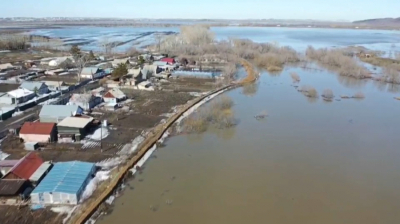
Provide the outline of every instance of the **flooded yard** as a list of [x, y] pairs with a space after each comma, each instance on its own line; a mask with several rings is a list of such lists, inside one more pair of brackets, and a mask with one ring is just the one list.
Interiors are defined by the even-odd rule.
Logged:
[[[360, 223], [366, 224], [379, 223], [400, 223], [400, 162], [400, 151], [397, 147], [400, 143], [400, 118], [400, 104], [392, 98], [399, 95], [397, 86], [383, 84], [371, 80], [367, 81], [341, 77], [325, 71], [314, 71], [297, 68], [288, 68], [278, 75], [262, 74], [258, 83], [224, 93], [234, 100], [233, 112], [239, 123], [233, 128], [222, 130], [209, 130], [203, 134], [181, 135], [168, 139], [165, 147], [158, 149], [146, 164], [144, 170], [128, 183], [123, 196], [117, 199], [112, 213], [102, 218], [98, 223], [129, 223], [136, 222], [145, 224], [162, 223], [202, 224], [207, 223], [284, 223], [315, 224]], [[309, 85], [315, 88], [320, 97], [313, 99], [308, 98], [294, 88], [290, 72], [296, 72], [301, 78], [299, 85]], [[320, 95], [328, 88], [335, 94], [332, 102], [325, 102]], [[340, 99], [340, 95], [352, 95], [361, 91], [366, 99]], [[254, 116], [265, 110], [269, 114], [265, 119], [256, 120]]]

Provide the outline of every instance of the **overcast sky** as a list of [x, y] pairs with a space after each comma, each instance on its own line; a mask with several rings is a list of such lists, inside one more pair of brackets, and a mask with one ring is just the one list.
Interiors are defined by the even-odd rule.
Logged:
[[126, 18], [177, 18], [200, 19], [206, 18], [213, 19], [305, 19], [328, 20], [356, 20], [372, 18], [393, 17], [400, 17], [400, 0], [0, 0], [0, 17], [103, 17]]

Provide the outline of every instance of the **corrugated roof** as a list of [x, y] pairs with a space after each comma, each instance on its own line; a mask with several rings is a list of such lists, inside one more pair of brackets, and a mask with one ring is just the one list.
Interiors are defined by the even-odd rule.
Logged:
[[67, 117], [71, 116], [74, 112], [78, 114], [79, 114], [83, 113], [83, 109], [81, 108], [77, 105], [43, 105], [43, 106], [40, 112], [39, 117]]
[[85, 182], [86, 179], [93, 169], [95, 165], [92, 163], [76, 161], [70, 162], [61, 162], [55, 163], [53, 167], [50, 171], [37, 187], [33, 190], [32, 194], [38, 193], [51, 192], [57, 192], [66, 193], [77, 194]]
[[47, 162], [43, 163], [42, 163], [38, 169], [33, 173], [29, 179], [31, 181], [37, 182], [52, 165], [51, 163]]
[[30, 152], [17, 163], [4, 177], [4, 178], [11, 174], [11, 173], [22, 179], [28, 180], [32, 174], [36, 171], [43, 162], [43, 161], [36, 153], [32, 152]]
[[79, 128], [83, 128], [87, 126], [93, 119], [92, 117], [88, 118], [80, 117], [68, 117], [66, 118], [60, 122], [59, 122], [57, 126], [68, 127]]
[[55, 123], [51, 123], [33, 122], [25, 122], [21, 128], [20, 133], [21, 134], [31, 134], [50, 135], [53, 130], [55, 126]]
[[26, 181], [24, 180], [0, 180], [0, 196], [10, 196], [17, 195], [21, 190]]
[[33, 82], [27, 81], [23, 82], [22, 81], [22, 85], [21, 83], [20, 88], [22, 88], [32, 91], [34, 91], [35, 87], [38, 91], [40, 89], [42, 85], [46, 85], [42, 82], [37, 82], [31, 81]]

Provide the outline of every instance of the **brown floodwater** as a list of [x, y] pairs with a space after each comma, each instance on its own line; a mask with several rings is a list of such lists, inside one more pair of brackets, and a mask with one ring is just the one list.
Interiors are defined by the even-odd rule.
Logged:
[[[377, 224], [400, 224], [400, 103], [392, 98], [397, 95], [392, 86], [366, 81], [348, 80], [326, 72], [317, 73], [298, 69], [290, 69], [275, 77], [263, 74], [258, 84], [225, 93], [235, 100], [234, 112], [239, 121], [237, 127], [226, 130], [211, 130], [201, 135], [189, 135], [173, 137], [167, 140], [166, 146], [157, 150], [145, 165], [144, 171], [129, 182], [122, 196], [116, 200], [113, 213], [100, 219], [101, 224], [115, 223], [122, 224], [134, 223], [147, 224], [164, 223], [187, 224], [233, 224], [254, 223], [299, 224]], [[361, 90], [367, 97], [363, 100], [350, 99], [325, 103], [322, 99], [309, 100], [291, 86], [290, 71], [297, 71], [302, 79], [301, 84], [313, 85], [320, 94], [326, 88], [331, 88], [336, 96], [343, 94], [351, 95]], [[268, 118], [258, 121], [253, 117], [264, 110], [268, 112]]]

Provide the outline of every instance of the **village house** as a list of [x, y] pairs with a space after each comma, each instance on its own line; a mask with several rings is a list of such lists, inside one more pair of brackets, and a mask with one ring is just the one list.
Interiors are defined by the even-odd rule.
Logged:
[[43, 105], [39, 115], [40, 122], [45, 123], [57, 123], [63, 120], [67, 117], [83, 114], [84, 110], [80, 106], [76, 105]]
[[23, 142], [55, 142], [56, 140], [57, 133], [56, 132], [56, 124], [54, 123], [31, 122], [25, 122], [21, 128], [20, 132], [19, 133], [19, 137], [25, 141]]
[[124, 64], [129, 65], [130, 63], [130, 62], [129, 58], [124, 58], [122, 59], [114, 59], [111, 63], [114, 68], [118, 67], [119, 64]]
[[117, 103], [123, 101], [125, 98], [126, 100], [126, 95], [118, 88], [114, 88], [105, 93], [103, 97], [104, 101], [104, 102], [109, 103]]
[[21, 159], [14, 167], [10, 169], [8, 173], [5, 174], [2, 179], [11, 180], [29, 180], [29, 179], [34, 172], [40, 167], [43, 162], [43, 160], [34, 152], [30, 152]]
[[16, 104], [20, 104], [28, 101], [34, 98], [37, 95], [32, 91], [24, 89], [15, 89], [17, 90], [8, 91], [10, 92], [0, 94], [0, 103], [5, 104], [10, 104], [8, 105]]
[[22, 89], [28, 90], [40, 95], [45, 94], [49, 92], [49, 89], [47, 85], [43, 82], [29, 81], [25, 81], [24, 83], [23, 81], [19, 88]]
[[60, 140], [62, 142], [79, 141], [83, 139], [87, 133], [88, 130], [94, 119], [91, 117], [67, 117], [57, 125], [58, 133], [58, 137]]
[[104, 77], [106, 73], [105, 72], [103, 69], [96, 67], [87, 67], [83, 68], [80, 74], [80, 77], [86, 79], [95, 79], [99, 78]]
[[89, 110], [93, 108], [99, 104], [103, 101], [102, 97], [91, 95], [93, 94], [73, 94], [67, 104], [70, 105], [75, 105], [79, 106], [85, 110]]
[[49, 90], [52, 91], [58, 91], [64, 89], [61, 87], [64, 87], [66, 85], [65, 82], [61, 81], [45, 81], [43, 82], [47, 85]]
[[66, 71], [65, 69], [60, 68], [58, 69], [54, 69], [45, 71], [45, 74], [48, 75], [53, 75], [51, 76], [55, 75], [58, 75]]

